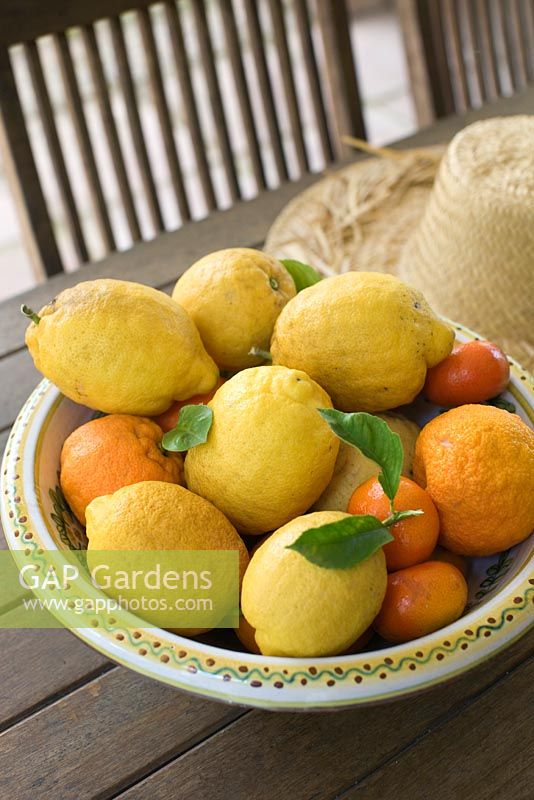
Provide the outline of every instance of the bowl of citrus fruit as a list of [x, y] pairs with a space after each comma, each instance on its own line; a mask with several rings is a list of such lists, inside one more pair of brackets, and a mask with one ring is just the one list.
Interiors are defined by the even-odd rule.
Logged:
[[421, 690], [473, 667], [522, 635], [532, 622], [534, 497], [533, 386], [531, 376], [494, 344], [435, 314], [420, 293], [391, 275], [356, 271], [323, 279], [311, 266], [240, 247], [208, 254], [181, 275], [171, 296], [143, 285], [106, 279], [82, 282], [62, 292], [41, 310], [21, 309], [28, 317], [27, 346], [43, 378], [22, 409], [7, 444], [2, 472], [2, 522], [17, 565], [45, 575], [76, 553], [89, 568], [100, 552], [113, 552], [125, 568], [133, 553], [162, 554], [196, 565], [231, 557], [232, 614], [188, 618], [174, 606], [161, 622], [151, 609], [132, 605], [114, 585], [95, 584], [75, 572], [69, 581], [28, 583], [60, 624], [82, 598], [78, 623], [68, 626], [88, 644], [129, 668], [187, 691], [232, 702], [275, 709], [328, 708], [375, 702]]

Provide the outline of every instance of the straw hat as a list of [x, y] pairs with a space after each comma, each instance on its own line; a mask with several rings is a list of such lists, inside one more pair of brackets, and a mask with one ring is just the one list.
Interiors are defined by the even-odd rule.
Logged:
[[532, 339], [534, 272], [534, 115], [485, 120], [469, 126], [455, 136], [442, 159], [445, 148], [396, 151], [366, 147], [383, 157], [357, 163], [326, 177], [293, 200], [281, 213], [270, 230], [264, 249], [274, 255], [308, 261], [327, 275], [352, 269], [394, 272], [407, 282], [421, 289], [435, 310], [472, 328], [500, 344], [527, 367], [534, 368], [534, 343]]

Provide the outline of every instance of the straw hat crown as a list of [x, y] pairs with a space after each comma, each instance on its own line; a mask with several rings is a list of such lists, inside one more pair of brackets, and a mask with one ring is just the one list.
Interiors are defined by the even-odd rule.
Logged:
[[465, 128], [452, 140], [442, 161], [421, 222], [408, 240], [400, 257], [398, 273], [402, 279], [422, 290], [430, 304], [442, 313], [474, 328], [484, 335], [499, 342], [513, 355], [532, 365], [534, 357], [534, 344], [532, 340], [534, 273], [534, 115], [483, 120]]

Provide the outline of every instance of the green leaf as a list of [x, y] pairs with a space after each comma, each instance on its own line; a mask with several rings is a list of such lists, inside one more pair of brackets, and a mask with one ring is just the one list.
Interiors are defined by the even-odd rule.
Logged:
[[375, 517], [368, 515], [346, 517], [340, 520], [307, 530], [292, 544], [287, 547], [300, 553], [309, 561], [319, 566], [326, 568], [342, 569], [351, 567], [367, 559], [382, 546], [394, 539], [385, 526]]
[[281, 259], [281, 262], [290, 274], [294, 281], [297, 293], [306, 288], [313, 285], [321, 280], [321, 275], [312, 267], [300, 261], [291, 259]]
[[211, 408], [206, 405], [200, 404], [192, 404], [181, 407], [178, 422], [175, 428], [164, 434], [162, 441], [162, 445], [164, 449], [175, 452], [180, 452], [188, 450], [195, 446], [206, 442], [213, 418], [213, 413]]
[[403, 449], [400, 437], [390, 429], [386, 422], [380, 418], [364, 412], [346, 413], [333, 409], [317, 409], [321, 415], [330, 426], [333, 432], [342, 440], [360, 450], [362, 454], [379, 465], [381, 469], [378, 479], [387, 497], [392, 501], [398, 490], [404, 457]]

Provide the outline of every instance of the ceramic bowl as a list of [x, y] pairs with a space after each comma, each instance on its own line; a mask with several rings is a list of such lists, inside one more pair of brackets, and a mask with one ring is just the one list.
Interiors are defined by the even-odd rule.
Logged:
[[[533, 536], [513, 549], [488, 558], [475, 559], [471, 562], [468, 608], [461, 619], [439, 631], [406, 644], [373, 649], [354, 655], [307, 659], [280, 658], [252, 655], [236, 650], [175, 635], [164, 630], [146, 627], [142, 620], [125, 611], [114, 615], [94, 614], [89, 621], [90, 627], [74, 629], [74, 634], [111, 659], [152, 678], [199, 695], [247, 705], [278, 709], [318, 709], [371, 703], [412, 693], [439, 683], [475, 666], [520, 637], [532, 623], [534, 540]], [[86, 542], [84, 532], [73, 517], [59, 489], [58, 472], [61, 447], [70, 432], [93, 416], [93, 412], [68, 400], [46, 380], [42, 381], [25, 403], [12, 430], [5, 453], [2, 470], [2, 521], [7, 539], [17, 561], [47, 567], [45, 550], [82, 549]], [[515, 406], [516, 412], [531, 426], [534, 422], [534, 388], [531, 376], [511, 361], [511, 382], [504, 397]], [[409, 415], [422, 425], [439, 411], [422, 400], [408, 408]], [[460, 326], [455, 326], [459, 340], [475, 339], [475, 334]], [[76, 586], [78, 597], [85, 589]]]

